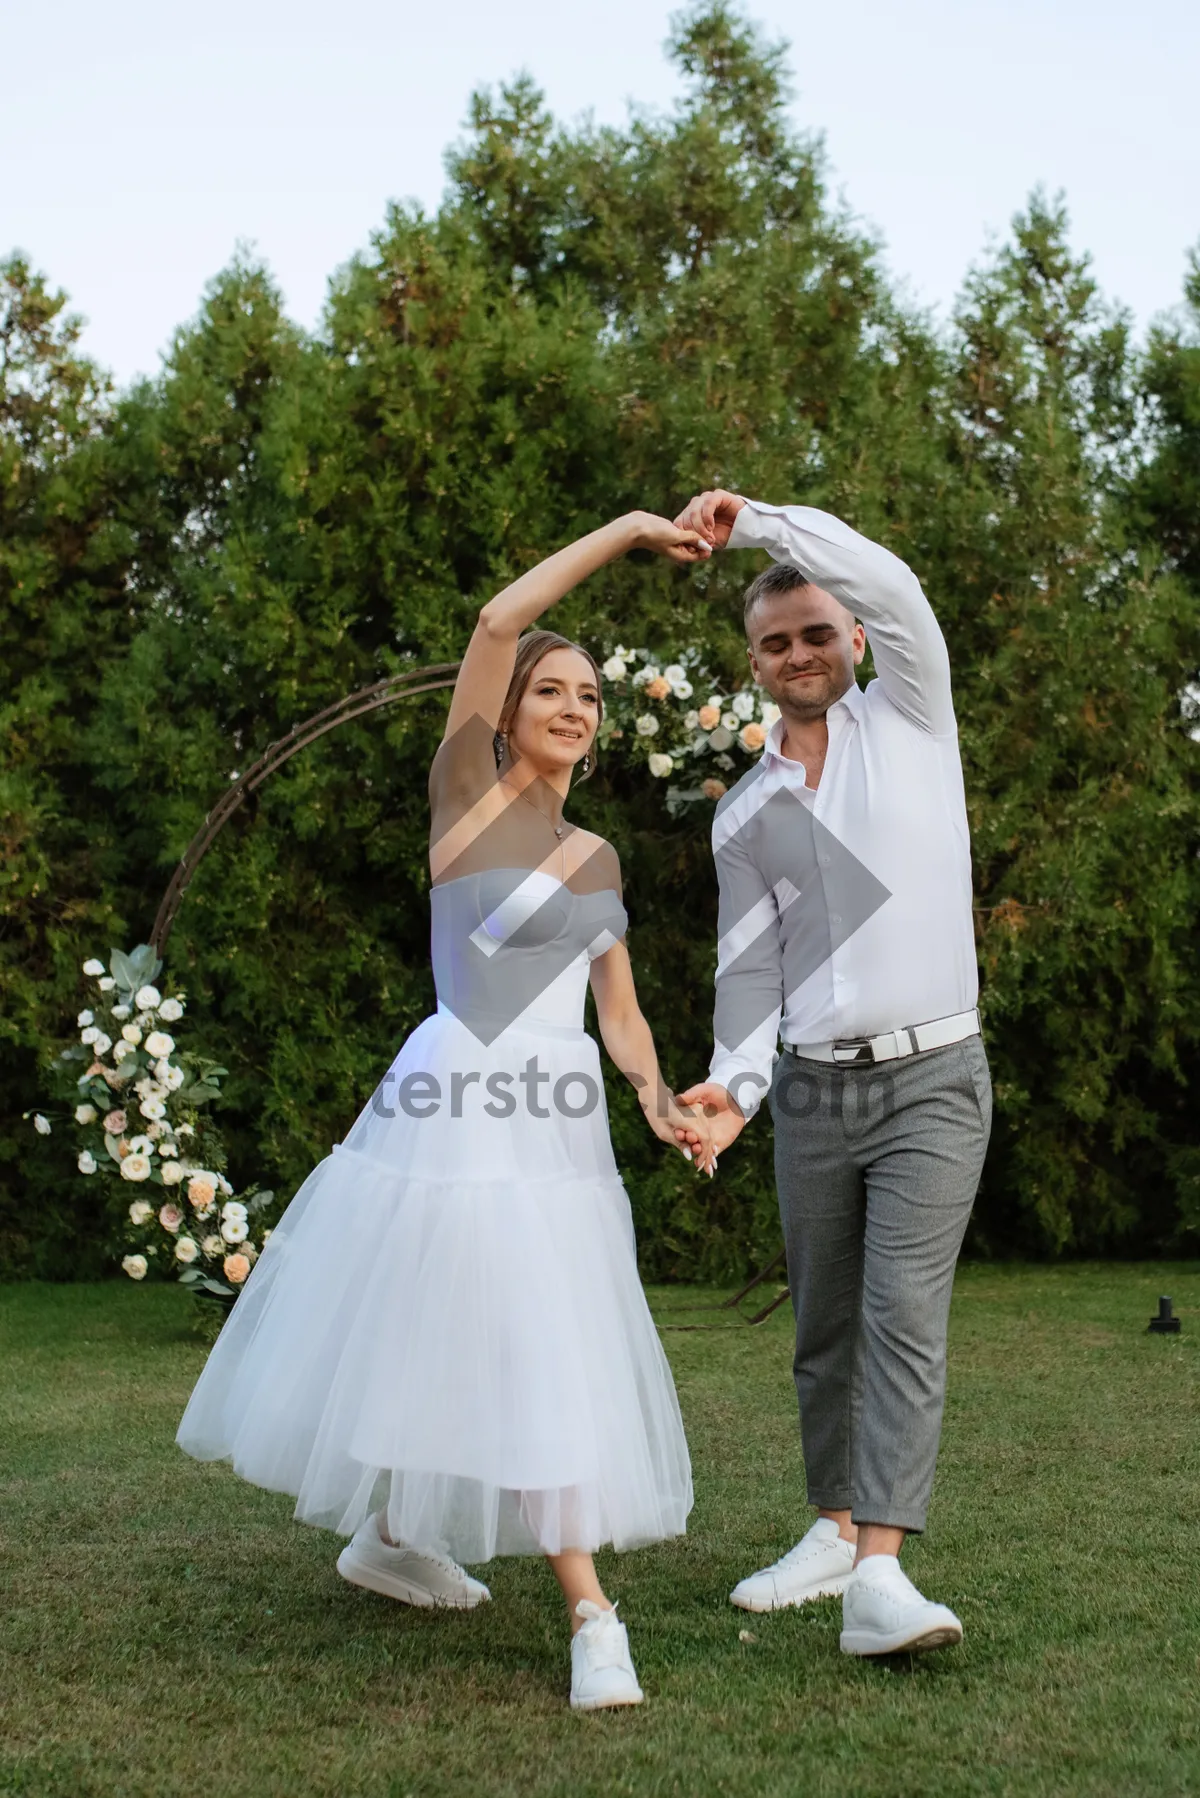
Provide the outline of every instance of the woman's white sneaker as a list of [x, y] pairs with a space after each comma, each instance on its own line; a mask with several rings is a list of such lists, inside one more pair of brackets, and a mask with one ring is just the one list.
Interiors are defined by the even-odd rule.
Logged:
[[761, 1612], [794, 1605], [819, 1597], [840, 1595], [845, 1591], [853, 1568], [855, 1547], [840, 1537], [837, 1524], [832, 1519], [818, 1518], [800, 1542], [772, 1565], [743, 1579], [730, 1594], [731, 1603], [747, 1610]]
[[406, 1546], [390, 1546], [381, 1540], [377, 1514], [369, 1516], [338, 1557], [337, 1570], [346, 1581], [406, 1603], [423, 1607], [439, 1606], [468, 1609], [491, 1598], [489, 1589], [447, 1556]]
[[904, 1573], [895, 1557], [875, 1554], [861, 1560], [844, 1594], [840, 1645], [842, 1652], [862, 1656], [931, 1649], [959, 1643], [963, 1635], [962, 1623], [947, 1606], [926, 1600]]
[[588, 1600], [579, 1600], [575, 1614], [586, 1619], [571, 1641], [572, 1677], [570, 1703], [572, 1708], [585, 1711], [641, 1703], [644, 1695], [638, 1683], [630, 1656], [626, 1627], [617, 1620], [615, 1607], [606, 1609]]

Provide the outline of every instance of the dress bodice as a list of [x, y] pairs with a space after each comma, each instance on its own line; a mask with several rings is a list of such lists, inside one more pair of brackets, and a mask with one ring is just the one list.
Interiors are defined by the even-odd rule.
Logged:
[[453, 878], [432, 887], [432, 963], [440, 1010], [450, 1011], [488, 1044], [510, 1026], [581, 1030], [590, 961], [624, 937], [628, 918], [618, 893], [611, 887], [578, 894], [546, 871], [514, 868], [494, 868]]

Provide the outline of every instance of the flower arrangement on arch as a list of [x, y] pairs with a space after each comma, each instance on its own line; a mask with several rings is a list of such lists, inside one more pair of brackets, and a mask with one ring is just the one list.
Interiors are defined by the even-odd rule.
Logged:
[[650, 775], [661, 780], [679, 774], [685, 778], [667, 786], [664, 799], [672, 815], [697, 802], [718, 800], [728, 789], [727, 774], [735, 781], [761, 750], [780, 709], [752, 684], [727, 694], [707, 674], [700, 649], [689, 647], [671, 661], [646, 649], [615, 646], [601, 665], [606, 682], [605, 715], [597, 737], [601, 747], [615, 737], [634, 760], [644, 760]]
[[[262, 1227], [275, 1194], [255, 1187], [238, 1196], [225, 1174], [226, 1152], [206, 1109], [220, 1098], [225, 1067], [180, 1049], [175, 1033], [187, 1006], [183, 990], [164, 996], [155, 984], [163, 964], [148, 944], [127, 953], [111, 949], [108, 967], [97, 957], [83, 962], [82, 971], [94, 984], [94, 994], [78, 1015], [79, 1043], [59, 1052], [52, 1081], [63, 1107], [62, 1121], [76, 1132], [76, 1169], [89, 1186], [101, 1183], [114, 1218], [114, 1249], [131, 1280], [175, 1276], [198, 1296], [232, 1305], [271, 1231]], [[52, 1119], [41, 1111], [31, 1114], [39, 1136], [52, 1135]]]

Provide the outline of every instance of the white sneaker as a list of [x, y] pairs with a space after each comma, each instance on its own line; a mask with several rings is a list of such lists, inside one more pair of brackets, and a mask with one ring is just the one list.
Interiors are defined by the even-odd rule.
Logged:
[[874, 1554], [859, 1562], [843, 1598], [843, 1626], [839, 1642], [842, 1652], [863, 1656], [930, 1649], [960, 1643], [963, 1633], [961, 1622], [947, 1606], [926, 1600], [902, 1570], [896, 1557]]
[[377, 1513], [367, 1519], [337, 1558], [337, 1570], [348, 1582], [416, 1606], [440, 1606], [469, 1609], [491, 1597], [488, 1587], [470, 1577], [463, 1568], [448, 1557], [430, 1551], [385, 1544], [379, 1533]]
[[626, 1628], [617, 1620], [615, 1606], [608, 1610], [584, 1598], [577, 1603], [576, 1614], [587, 1619], [573, 1637], [571, 1647], [572, 1675], [570, 1702], [572, 1709], [585, 1710], [639, 1704], [644, 1698], [631, 1661]]
[[819, 1597], [841, 1595], [846, 1589], [854, 1564], [855, 1545], [840, 1538], [837, 1522], [819, 1517], [800, 1542], [772, 1565], [743, 1579], [730, 1594], [732, 1604], [751, 1611], [762, 1612], [794, 1605]]

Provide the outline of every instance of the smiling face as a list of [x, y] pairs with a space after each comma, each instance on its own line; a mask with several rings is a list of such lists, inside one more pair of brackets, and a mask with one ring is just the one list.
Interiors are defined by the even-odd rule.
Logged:
[[554, 648], [537, 661], [508, 727], [509, 748], [514, 757], [528, 757], [533, 767], [546, 773], [575, 765], [592, 745], [599, 723], [599, 687], [589, 659], [571, 648]]
[[863, 657], [866, 642], [863, 628], [840, 602], [823, 590], [810, 584], [784, 592], [764, 594], [753, 606], [747, 618], [748, 653], [753, 675], [783, 712], [799, 723], [822, 717], [831, 705], [854, 683], [854, 669]]

